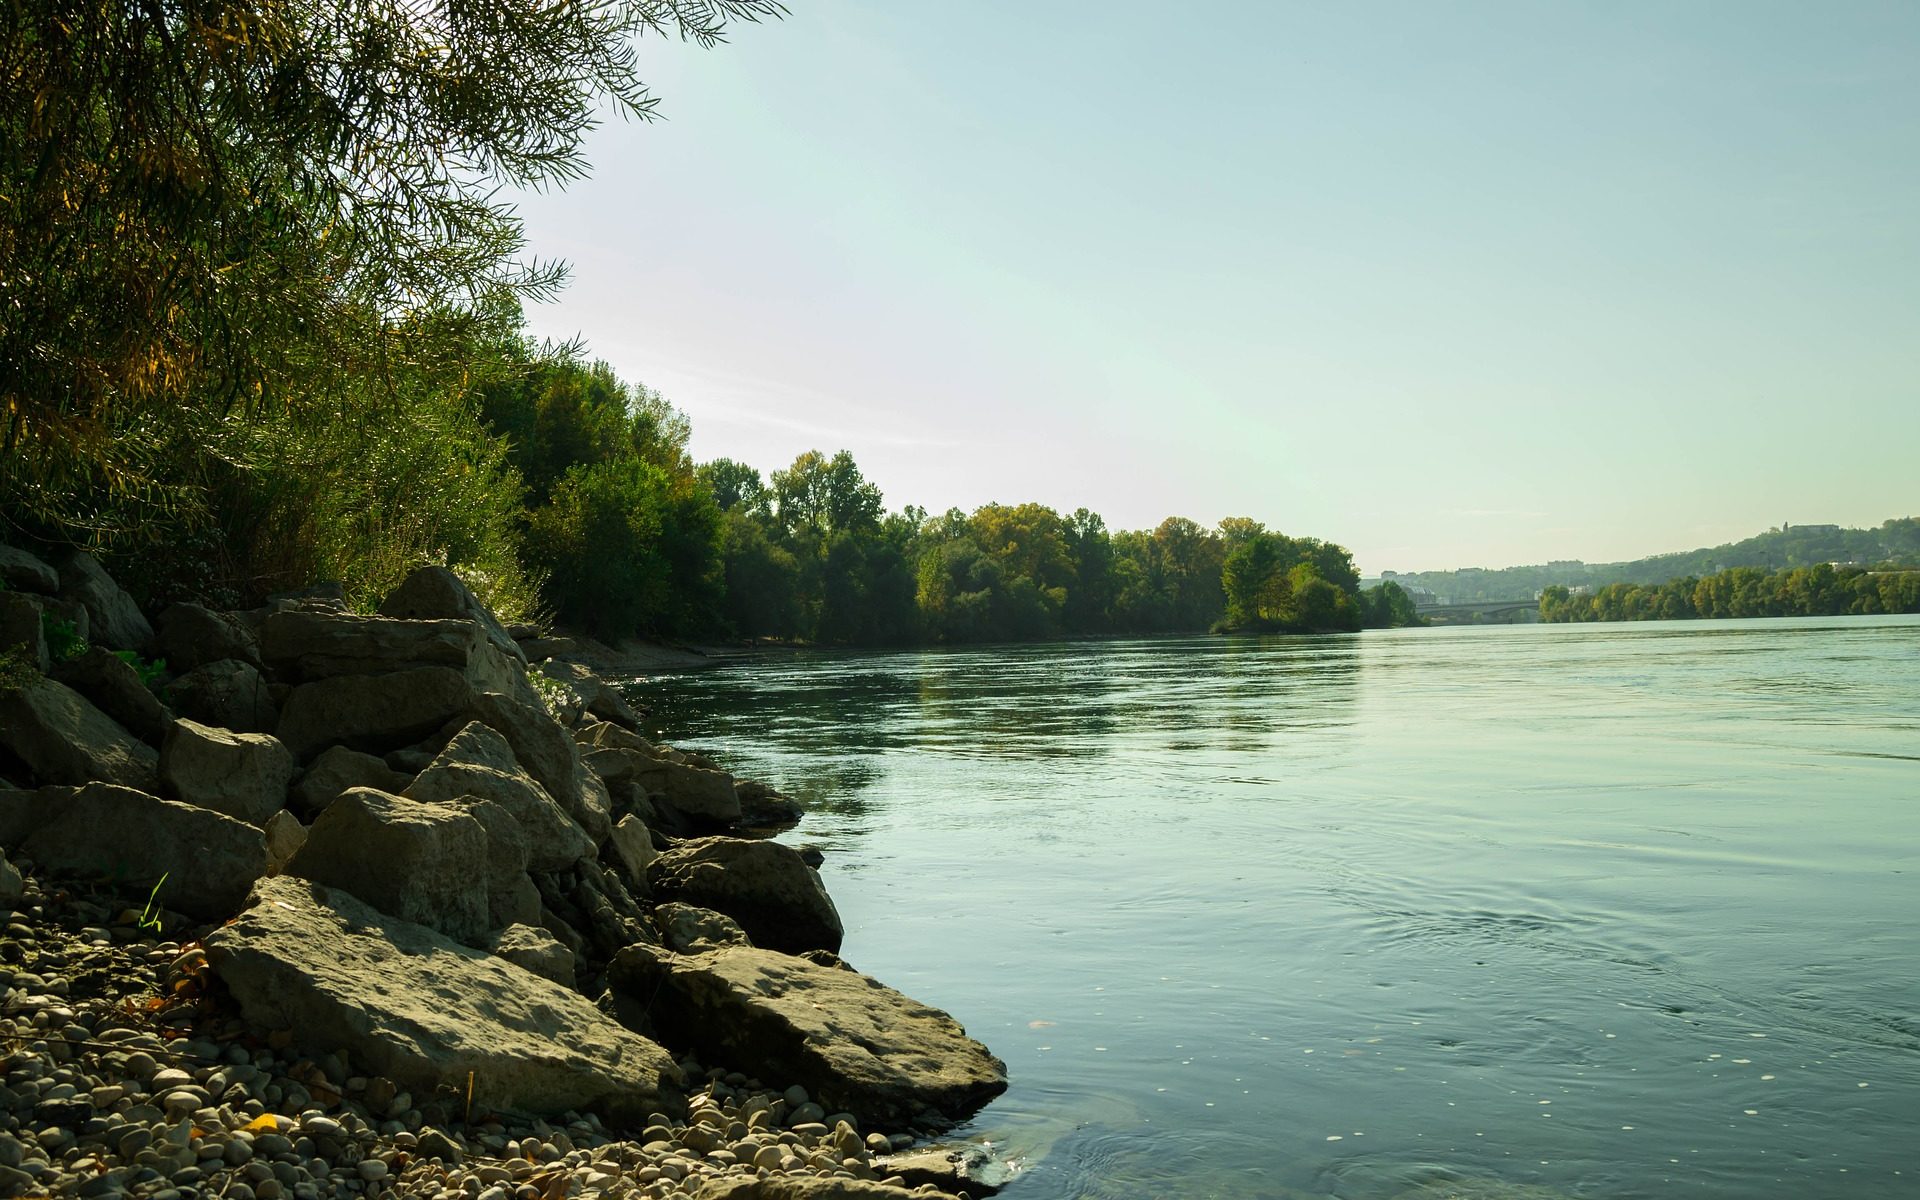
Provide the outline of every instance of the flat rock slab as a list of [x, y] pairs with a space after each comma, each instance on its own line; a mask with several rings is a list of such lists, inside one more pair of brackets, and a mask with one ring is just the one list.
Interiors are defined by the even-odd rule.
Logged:
[[266, 663], [309, 680], [343, 675], [381, 673], [413, 667], [442, 666], [464, 671], [484, 634], [473, 622], [461, 620], [411, 620], [365, 616], [321, 609], [295, 608], [271, 613], [261, 625], [260, 652]]
[[48, 788], [35, 792], [0, 792], [0, 837], [19, 838], [16, 848], [45, 871], [109, 882], [135, 893], [152, 889], [157, 904], [206, 920], [223, 919], [241, 908], [252, 884], [268, 869], [269, 855], [262, 829], [212, 810], [166, 800], [124, 787], [96, 782], [80, 788]]
[[284, 876], [261, 880], [250, 905], [235, 922], [207, 936], [210, 962], [251, 1023], [267, 1028], [291, 1030], [301, 1045], [347, 1052], [356, 1070], [388, 1078], [420, 1097], [446, 1090], [464, 1101], [470, 1072], [475, 1106], [540, 1114], [593, 1110], [624, 1124], [652, 1112], [679, 1112], [682, 1077], [667, 1051], [607, 1019], [584, 997], [489, 954], [459, 945], [429, 929], [380, 914], [348, 893]]
[[607, 972], [615, 988], [649, 1003], [651, 1015], [667, 1039], [691, 1045], [702, 1059], [801, 1084], [827, 1109], [854, 1112], [866, 1127], [888, 1128], [964, 1118], [1007, 1088], [1005, 1066], [949, 1016], [856, 972], [752, 947], [726, 947], [699, 954], [677, 955], [657, 947], [635, 944], [617, 954]]
[[282, 708], [276, 733], [299, 760], [305, 761], [324, 749], [337, 744], [368, 752], [383, 753], [406, 745], [441, 728], [471, 702], [473, 693], [463, 673], [445, 666], [426, 666], [377, 675], [344, 675], [318, 680], [294, 688]]
[[692, 1194], [695, 1200], [911, 1200], [946, 1200], [950, 1193], [931, 1191], [916, 1191], [872, 1181], [833, 1177], [777, 1176], [764, 1178], [744, 1177], [725, 1178], [701, 1184]]

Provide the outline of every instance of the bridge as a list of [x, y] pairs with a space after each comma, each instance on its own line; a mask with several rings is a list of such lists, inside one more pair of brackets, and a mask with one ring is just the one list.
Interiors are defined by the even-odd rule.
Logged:
[[1476, 624], [1509, 624], [1532, 623], [1539, 621], [1538, 601], [1533, 599], [1517, 599], [1441, 605], [1416, 605], [1417, 614], [1435, 625]]

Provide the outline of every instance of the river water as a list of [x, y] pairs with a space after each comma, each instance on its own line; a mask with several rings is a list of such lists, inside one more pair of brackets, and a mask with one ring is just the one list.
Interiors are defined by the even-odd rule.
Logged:
[[1920, 1197], [1920, 618], [1899, 617], [1403, 630], [1324, 638], [1191, 638], [880, 654], [782, 655], [640, 685], [663, 734], [788, 790], [812, 809], [789, 839], [823, 847], [823, 875], [848, 928], [844, 955], [859, 968], [954, 1015], [1007, 1062], [1013, 1086], [963, 1130], [1016, 1168], [1006, 1200], [1078, 1197]]

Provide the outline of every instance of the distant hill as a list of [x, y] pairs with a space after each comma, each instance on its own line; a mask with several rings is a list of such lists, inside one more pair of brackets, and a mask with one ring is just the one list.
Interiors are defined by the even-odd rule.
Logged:
[[1877, 528], [1857, 529], [1828, 525], [1784, 525], [1738, 542], [1697, 550], [1657, 555], [1626, 562], [1591, 564], [1573, 560], [1496, 569], [1464, 568], [1457, 570], [1382, 574], [1404, 587], [1420, 588], [1457, 603], [1530, 598], [1549, 585], [1600, 587], [1610, 583], [1659, 584], [1678, 577], [1706, 575], [1732, 567], [1758, 567], [1772, 570], [1823, 563], [1920, 566], [1920, 517], [1890, 519]]

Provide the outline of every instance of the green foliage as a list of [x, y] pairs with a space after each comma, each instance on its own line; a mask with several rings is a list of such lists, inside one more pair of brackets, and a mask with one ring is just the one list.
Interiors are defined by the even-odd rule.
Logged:
[[1415, 602], [1410, 594], [1390, 579], [1374, 587], [1359, 591], [1357, 597], [1361, 612], [1363, 626], [1369, 628], [1390, 628], [1424, 626], [1428, 622], [1418, 614]]
[[115, 655], [134, 669], [142, 685], [150, 691], [158, 688], [167, 673], [167, 664], [165, 659], [149, 660], [131, 650], [114, 651]]
[[535, 505], [525, 518], [527, 559], [548, 573], [546, 601], [562, 618], [614, 638], [636, 634], [685, 635], [710, 631], [720, 618], [724, 581], [722, 512], [686, 454], [689, 425], [657, 392], [620, 381], [605, 363], [585, 365], [563, 355], [521, 344], [513, 368], [475, 389], [486, 426], [504, 439], [510, 461], [529, 480]]
[[136, 922], [138, 927], [157, 933], [162, 932], [161, 908], [157, 899], [160, 891], [170, 877], [170, 872], [164, 872], [154, 886], [143, 909]]
[[1523, 598], [1553, 586], [1599, 588], [1612, 583], [1653, 585], [1688, 576], [1699, 577], [1742, 567], [1773, 571], [1825, 563], [1856, 565], [1920, 566], [1920, 517], [1893, 518], [1871, 529], [1784, 525], [1744, 540], [1720, 546], [1617, 563], [1599, 564], [1565, 561], [1492, 570], [1478, 568], [1394, 575], [1404, 585], [1422, 587], [1460, 603]]
[[1543, 589], [1539, 602], [1542, 621], [1568, 622], [1784, 616], [1822, 616], [1920, 612], [1920, 568], [1867, 568], [1819, 563], [1773, 572], [1742, 566], [1702, 577], [1680, 577], [1659, 585], [1616, 583], [1592, 590], [1553, 586]]
[[1238, 544], [1227, 556], [1222, 571], [1222, 585], [1226, 595], [1225, 628], [1302, 632], [1352, 631], [1361, 628], [1363, 608], [1357, 597], [1357, 574], [1345, 549], [1310, 538], [1294, 538], [1267, 532], [1256, 523], [1246, 521], [1236, 532]]
[[554, 488], [548, 503], [529, 514], [528, 547], [532, 560], [549, 573], [549, 596], [561, 617], [603, 636], [620, 637], [642, 632], [674, 634], [707, 626], [718, 607], [721, 577], [715, 551], [719, 540], [720, 512], [690, 475], [676, 477], [657, 465], [632, 458], [572, 466]]
[[50, 660], [54, 662], [63, 662], [86, 653], [89, 647], [87, 640], [79, 635], [75, 621], [57, 618], [52, 611], [43, 609], [41, 613], [41, 625]]

